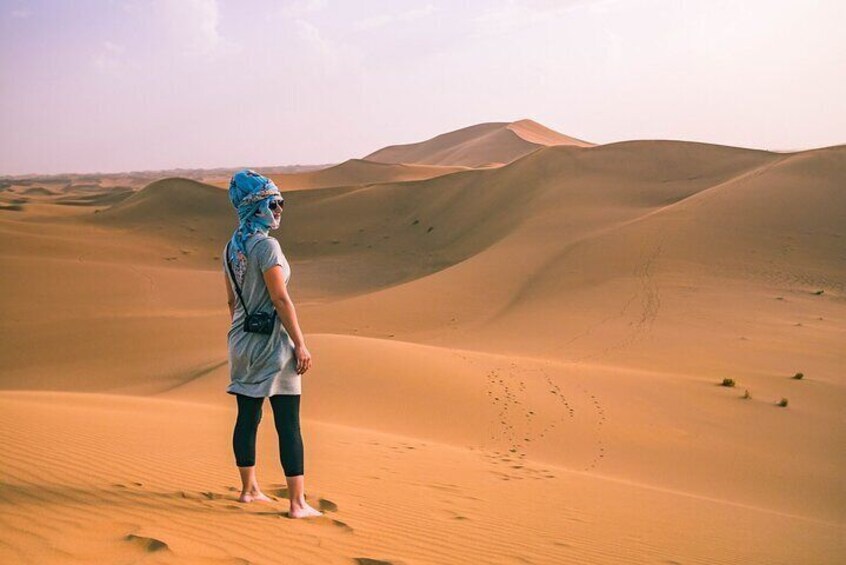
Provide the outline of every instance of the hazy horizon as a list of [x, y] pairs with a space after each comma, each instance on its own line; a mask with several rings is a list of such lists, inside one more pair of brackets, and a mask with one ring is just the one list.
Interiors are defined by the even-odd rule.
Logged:
[[324, 164], [359, 158], [388, 145], [411, 143], [479, 123], [531, 119], [564, 134], [597, 143], [642, 139], [673, 139], [783, 151], [838, 145], [846, 142], [846, 83], [840, 70], [846, 66], [846, 42], [837, 31], [846, 9], [840, 2], [692, 2], [670, 6], [655, 0], [600, 0], [468, 2], [459, 7], [442, 1], [338, 3], [327, 0], [272, 1], [150, 0], [59, 2], [0, 1], [1, 98], [0, 175], [87, 173]]

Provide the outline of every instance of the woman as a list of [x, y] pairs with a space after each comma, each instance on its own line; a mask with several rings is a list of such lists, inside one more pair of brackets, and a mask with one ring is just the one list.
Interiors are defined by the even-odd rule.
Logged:
[[[239, 502], [270, 501], [262, 492], [256, 479], [255, 464], [256, 434], [261, 417], [264, 398], [269, 397], [279, 441], [280, 458], [286, 477], [290, 502], [289, 517], [302, 518], [323, 514], [306, 503], [304, 495], [303, 446], [299, 423], [301, 376], [311, 367], [312, 361], [299, 326], [294, 306], [286, 287], [292, 271], [277, 241], [267, 231], [279, 228], [284, 200], [278, 189], [271, 180], [246, 168], [236, 173], [230, 181], [229, 197], [238, 214], [239, 224], [223, 254], [227, 296], [232, 322], [228, 335], [228, 346], [231, 382], [226, 391], [236, 396], [238, 413], [233, 435], [233, 448], [242, 483]], [[275, 314], [266, 326], [269, 333], [245, 332], [244, 322], [247, 314], [261, 313]]]

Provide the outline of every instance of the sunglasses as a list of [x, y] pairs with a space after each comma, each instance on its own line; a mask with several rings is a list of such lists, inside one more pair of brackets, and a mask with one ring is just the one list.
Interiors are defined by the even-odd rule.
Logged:
[[282, 199], [276, 199], [271, 201], [270, 201], [268, 205], [271, 211], [272, 210], [276, 210], [277, 206], [280, 208], [284, 208], [284, 200]]

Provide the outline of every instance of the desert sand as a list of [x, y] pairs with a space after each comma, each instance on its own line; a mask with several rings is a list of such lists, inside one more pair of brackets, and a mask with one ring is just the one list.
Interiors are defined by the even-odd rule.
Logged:
[[497, 166], [509, 163], [542, 147], [561, 145], [581, 147], [590, 147], [592, 143], [558, 133], [532, 120], [525, 119], [514, 122], [495, 122], [479, 124], [443, 134], [422, 142], [388, 146], [366, 156], [365, 160], [384, 163], [474, 167]]
[[289, 286], [315, 365], [303, 378], [302, 414], [307, 500], [325, 516], [303, 520], [287, 519], [287, 495], [268, 404], [259, 433], [258, 475], [273, 503], [238, 504], [239, 479], [230, 447], [236, 404], [224, 390], [229, 381], [226, 338], [230, 322], [219, 256], [237, 221], [222, 178], [166, 176], [141, 183], [116, 180], [4, 180], [0, 192], [0, 260], [4, 317], [0, 329], [0, 560], [4, 563], [834, 563], [846, 560], [846, 293], [846, 146], [782, 153], [679, 141], [646, 140], [594, 145], [525, 121], [475, 125], [416, 144], [394, 146], [319, 171], [271, 173], [287, 202], [277, 237], [293, 268]]

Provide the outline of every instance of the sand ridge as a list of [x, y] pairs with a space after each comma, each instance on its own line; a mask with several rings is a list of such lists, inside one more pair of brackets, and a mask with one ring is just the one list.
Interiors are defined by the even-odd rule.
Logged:
[[269, 176], [282, 191], [297, 189], [322, 188], [351, 185], [368, 185], [391, 182], [400, 182], [432, 178], [450, 173], [469, 169], [469, 167], [457, 166], [442, 166], [411, 164], [397, 164], [383, 163], [361, 159], [350, 159], [340, 164], [327, 168], [308, 172]]
[[591, 143], [561, 134], [527, 118], [514, 122], [494, 122], [474, 125], [439, 135], [427, 140], [417, 143], [389, 146], [367, 155], [364, 159], [377, 162], [451, 166], [458, 165], [472, 167], [494, 167], [509, 163], [544, 146], [564, 145], [579, 147], [590, 147]]
[[[846, 146], [782, 153], [677, 141], [645, 140], [594, 146], [567, 143], [536, 123], [524, 121], [468, 127], [416, 148], [422, 164], [411, 166], [352, 160], [328, 169], [281, 177], [287, 206], [278, 238], [292, 265], [291, 292], [316, 365], [304, 378], [303, 412], [310, 502], [328, 515], [313, 524], [282, 519], [285, 494], [272, 430], [266, 421], [260, 431], [260, 476], [276, 500], [260, 507], [238, 505], [230, 442], [235, 403], [223, 392], [228, 379], [225, 337], [229, 324], [219, 256], [236, 223], [224, 186], [170, 176], [136, 186], [95, 178], [5, 185], [0, 194], [0, 251], [4, 320], [0, 328], [0, 432], [3, 559], [19, 562], [152, 560], [158, 562], [274, 562], [279, 555], [260, 540], [278, 539], [298, 562], [337, 562], [750, 563], [824, 563], [844, 553], [843, 433], [846, 252]], [[718, 386], [728, 376], [736, 387]]]
[[[284, 518], [285, 485], [269, 477], [263, 481], [273, 503], [245, 505], [237, 504], [237, 487], [223, 443], [231, 424], [232, 409], [140, 397], [71, 393], [56, 394], [4, 392], [0, 396], [6, 477], [0, 495], [6, 504], [4, 556], [55, 562], [78, 554], [94, 560], [154, 559], [184, 563], [239, 562], [275, 563], [280, 557], [279, 546], [302, 563], [345, 563], [357, 558], [389, 563], [417, 562], [525, 560], [564, 563], [645, 563], [659, 561], [715, 562], [724, 554], [746, 562], [823, 562], [841, 542], [842, 526], [790, 515], [607, 479], [546, 464], [516, 463], [505, 454], [457, 448], [400, 435], [304, 419], [304, 440], [310, 448], [307, 464], [312, 480], [308, 500], [326, 513], [319, 519], [299, 522]], [[56, 444], [55, 449], [29, 453], [9, 438], [25, 429], [33, 444]], [[277, 458], [272, 435], [259, 433], [258, 457], [269, 464]], [[763, 541], [774, 535], [791, 537], [801, 529], [804, 543], [777, 547]], [[104, 450], [111, 454], [107, 464], [90, 469], [83, 463]], [[696, 531], [679, 532], [676, 524], [696, 516]], [[180, 434], [154, 435], [149, 430], [180, 428]], [[38, 523], [27, 519], [34, 508], [42, 509]], [[61, 423], [64, 441], [57, 442], [55, 423]], [[28, 476], [22, 471], [24, 461], [35, 470]], [[641, 510], [645, 505], [654, 513], [647, 520]], [[85, 540], [66, 532], [86, 531]], [[106, 418], [111, 426], [97, 426]], [[278, 544], [266, 544], [268, 535]]]

